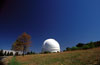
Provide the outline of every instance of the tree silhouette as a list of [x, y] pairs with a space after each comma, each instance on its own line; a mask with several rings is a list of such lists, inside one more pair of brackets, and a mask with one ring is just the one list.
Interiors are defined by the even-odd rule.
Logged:
[[77, 47], [81, 47], [85, 45], [86, 44], [80, 43], [79, 43], [75, 46]]
[[11, 53], [8, 55], [13, 56], [13, 52], [9, 52]]
[[8, 51], [7, 56], [10, 56], [10, 53]]
[[8, 55], [7, 54], [7, 52], [5, 50], [4, 56]]
[[70, 47], [67, 47], [65, 51], [64, 49], [65, 52], [66, 50], [69, 51], [72, 49]]
[[4, 56], [3, 51], [4, 50], [0, 50], [0, 56]]
[[18, 56], [19, 55], [17, 51], [15, 54], [15, 56]]

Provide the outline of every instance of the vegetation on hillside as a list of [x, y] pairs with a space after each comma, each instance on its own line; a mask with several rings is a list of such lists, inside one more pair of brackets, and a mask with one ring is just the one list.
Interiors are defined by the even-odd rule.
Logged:
[[71, 48], [67, 47], [66, 50], [63, 51], [67, 51], [80, 50], [90, 49], [93, 48], [100, 47], [100, 41], [95, 41], [97, 42], [90, 42], [85, 44], [83, 43], [79, 43], [75, 46]]

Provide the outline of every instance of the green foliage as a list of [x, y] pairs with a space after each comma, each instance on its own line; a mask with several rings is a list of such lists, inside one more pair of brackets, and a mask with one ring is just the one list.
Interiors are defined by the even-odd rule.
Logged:
[[17, 61], [15, 56], [10, 60], [12, 61], [9, 61], [8, 65], [23, 65]]
[[93, 48], [100, 47], [100, 41], [95, 41], [97, 42], [90, 42], [85, 44], [81, 43], [78, 43], [76, 46], [71, 48], [67, 47], [66, 50], [63, 51], [69, 51], [76, 50], [80, 50], [84, 49], [82, 50], [87, 49]]
[[90, 48], [89, 45], [85, 45], [81, 48], [84, 49], [89, 49]]
[[89, 46], [89, 48], [95, 48], [95, 44], [93, 42], [89, 42], [91, 43], [85, 44]]
[[71, 50], [78, 50], [80, 48], [76, 47], [72, 47]]
[[63, 50], [65, 51], [68, 50], [66, 51], [71, 51], [71, 48], [67, 47], [66, 50]]

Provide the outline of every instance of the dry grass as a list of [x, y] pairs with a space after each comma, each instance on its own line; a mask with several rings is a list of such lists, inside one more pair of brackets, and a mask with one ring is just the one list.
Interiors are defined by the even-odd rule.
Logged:
[[100, 48], [95, 48], [93, 49], [85, 50], [71, 51], [58, 53], [44, 54], [29, 55], [23, 56], [25, 57], [21, 56], [17, 56], [16, 58], [18, 62], [19, 62], [23, 65], [100, 65]]

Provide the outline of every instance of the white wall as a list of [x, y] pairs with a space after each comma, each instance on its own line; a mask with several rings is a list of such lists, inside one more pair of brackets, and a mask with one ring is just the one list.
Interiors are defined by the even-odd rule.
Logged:
[[9, 51], [10, 54], [12, 51], [13, 55], [15, 55], [16, 52], [19, 52], [17, 53], [21, 55], [24, 54], [20, 51], [16, 51], [10, 50], [3, 50], [3, 53], [7, 52], [6, 53], [6, 55]]

